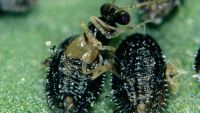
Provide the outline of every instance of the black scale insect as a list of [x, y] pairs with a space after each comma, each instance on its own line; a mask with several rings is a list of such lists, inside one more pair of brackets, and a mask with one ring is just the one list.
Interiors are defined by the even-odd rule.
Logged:
[[33, 6], [36, 2], [38, 0], [0, 0], [0, 11], [5, 12], [19, 13], [23, 13], [29, 11]]
[[195, 57], [195, 61], [194, 66], [196, 73], [200, 73], [200, 47], [198, 51], [197, 52], [197, 53]]
[[[81, 28], [83, 29], [84, 33], [78, 36], [74, 36], [71, 38], [64, 41], [59, 47], [55, 49], [54, 53], [49, 59], [49, 64], [47, 72], [45, 87], [46, 87], [46, 91], [47, 101], [51, 110], [55, 112], [59, 112], [75, 113], [86, 112], [91, 102], [93, 102], [97, 97], [101, 89], [103, 82], [103, 74], [113, 67], [108, 63], [104, 63], [105, 59], [106, 59], [104, 53], [102, 56], [102, 51], [107, 50], [114, 52], [115, 48], [107, 45], [110, 39], [119, 33], [120, 33], [124, 30], [117, 27], [117, 24], [126, 25], [130, 22], [130, 17], [128, 13], [122, 8], [117, 7], [113, 4], [104, 4], [101, 8], [101, 17], [97, 17], [91, 16], [89, 25], [87, 26], [81, 21]], [[149, 21], [146, 21], [138, 25], [127, 27], [128, 30], [137, 28], [143, 25]], [[133, 5], [127, 7], [130, 9]], [[147, 5], [148, 3], [139, 6]]]
[[151, 36], [147, 35], [138, 34], [134, 34], [129, 36], [121, 43], [116, 51], [114, 60], [114, 64], [116, 71], [118, 75], [114, 74], [112, 82], [113, 95], [118, 109], [114, 112], [119, 113], [159, 113], [165, 109], [169, 92], [168, 87], [168, 83], [166, 79], [166, 66], [165, 61], [162, 50], [156, 42]]
[[[82, 67], [81, 69], [82, 62], [80, 59], [67, 57], [65, 54], [67, 48], [70, 43], [75, 40], [76, 36], [74, 36], [64, 41], [57, 49], [57, 50], [54, 55], [50, 58], [49, 67], [46, 79], [46, 89], [47, 93], [48, 103], [52, 108], [54, 112], [60, 113], [64, 112], [69, 113], [77, 113], [85, 111], [86, 113], [86, 107], [90, 105], [90, 101], [91, 103], [98, 95], [102, 87], [103, 77], [104, 76], [101, 76], [94, 80], [91, 80], [91, 74], [86, 75], [82, 73]], [[93, 61], [88, 67], [90, 68], [88, 69], [93, 69], [97, 67], [99, 62], [98, 58], [97, 60]]]
[[193, 75], [194, 78], [197, 78], [198, 82], [200, 82], [200, 47], [199, 50], [198, 50], [196, 55], [195, 58], [194, 64], [194, 68], [197, 74]]
[[[141, 19], [144, 20], [148, 18], [152, 20], [153, 20], [154, 25], [155, 24], [159, 24], [162, 23], [164, 18], [168, 17], [171, 13], [177, 9], [180, 4], [181, 0], [165, 0], [165, 1], [163, 0], [163, 2], [156, 3], [154, 4], [141, 7], [140, 8], [139, 12], [140, 16]], [[139, 2], [137, 3], [142, 3], [146, 1], [153, 1], [151, 0], [136, 0]]]

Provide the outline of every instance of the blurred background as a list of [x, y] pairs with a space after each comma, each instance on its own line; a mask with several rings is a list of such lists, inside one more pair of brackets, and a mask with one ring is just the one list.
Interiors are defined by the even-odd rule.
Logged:
[[[19, 113], [32, 112], [30, 113], [43, 112], [50, 112], [47, 106], [44, 89], [45, 67], [42, 63], [50, 54], [45, 44], [46, 41], [51, 41], [53, 45], [57, 45], [65, 39], [73, 35], [82, 33], [83, 32], [80, 26], [80, 21], [89, 22], [89, 16], [100, 16], [99, 9], [102, 4], [107, 2], [111, 3], [111, 0], [52, 0], [38, 0], [36, 4], [28, 12], [21, 14], [17, 14], [1, 12], [0, 15], [0, 112], [5, 113], [5, 112], [12, 113], [14, 112]], [[151, 35], [158, 42], [166, 56], [166, 61], [176, 64], [177, 67], [187, 72], [178, 78], [179, 88], [178, 94], [169, 98], [169, 105], [167, 109], [168, 113], [200, 113], [200, 84], [191, 76], [196, 73], [193, 68], [194, 58], [196, 52], [200, 46], [200, 13], [199, 0], [185, 0], [184, 4], [180, 5], [178, 9], [170, 18], [163, 21], [163, 24], [156, 26], [144, 27], [140, 29], [122, 34], [113, 40], [112, 44], [115, 46], [124, 38], [129, 34], [136, 32], [147, 33]], [[108, 74], [104, 90], [97, 101], [93, 103], [93, 108], [89, 110], [92, 113], [112, 113], [114, 108], [114, 103], [110, 100], [112, 100], [109, 76]], [[136, 24], [140, 22], [138, 18], [138, 9], [130, 11], [132, 17], [131, 24]], [[136, 0], [116, 0], [116, 4], [119, 6], [124, 6], [136, 3]]]

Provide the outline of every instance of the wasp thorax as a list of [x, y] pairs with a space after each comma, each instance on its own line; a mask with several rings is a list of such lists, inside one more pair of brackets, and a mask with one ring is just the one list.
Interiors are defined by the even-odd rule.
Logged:
[[106, 3], [107, 4], [103, 4], [100, 9], [100, 12], [102, 16], [107, 18], [108, 19], [114, 19], [112, 18], [114, 13], [117, 11], [118, 7], [112, 4]]

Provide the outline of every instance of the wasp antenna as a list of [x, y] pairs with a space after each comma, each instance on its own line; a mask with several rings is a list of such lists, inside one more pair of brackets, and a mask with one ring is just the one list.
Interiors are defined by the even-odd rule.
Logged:
[[[84, 33], [85, 34], [87, 39], [91, 42], [93, 42], [93, 39], [95, 39], [95, 38], [90, 30], [89, 29], [86, 24], [82, 21], [80, 23], [81, 28], [83, 29]], [[94, 37], [94, 38], [93, 38], [93, 37]]]
[[90, 31], [87, 26], [82, 20], [80, 23], [81, 28], [83, 29], [84, 33], [90, 33], [91, 35]]
[[145, 21], [140, 23], [136, 25], [128, 25], [124, 27], [118, 28], [119, 31], [124, 32], [130, 30], [135, 30], [140, 28], [144, 26], [148, 23], [152, 22], [154, 20], [149, 19], [145, 20]]

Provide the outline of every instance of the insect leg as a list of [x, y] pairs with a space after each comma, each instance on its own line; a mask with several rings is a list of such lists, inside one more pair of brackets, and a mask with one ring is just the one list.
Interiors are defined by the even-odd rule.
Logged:
[[[82, 71], [84, 74], [88, 74], [93, 73], [93, 70], [91, 70], [87, 69], [87, 63], [86, 62], [82, 62]], [[103, 58], [101, 54], [99, 54], [99, 63], [97, 64], [97, 68], [98, 67], [102, 66], [103, 60]]]
[[112, 30], [117, 31], [118, 29], [118, 28], [111, 26], [107, 24], [97, 17], [93, 16], [92, 17], [91, 15], [90, 20], [94, 25], [97, 29], [99, 29], [101, 33], [107, 37], [108, 39], [113, 38], [108, 36], [110, 34], [107, 34], [107, 31]]
[[112, 65], [110, 64], [107, 64], [100, 66], [96, 68], [93, 70], [93, 74], [91, 78], [93, 80], [94, 80], [100, 76], [104, 73], [108, 71], [112, 68]]
[[[124, 27], [119, 28], [108, 25], [97, 17], [93, 16], [92, 17], [91, 15], [90, 20], [94, 25], [94, 26], [100, 30], [103, 35], [104, 35], [109, 39], [110, 39], [117, 36], [122, 33], [130, 30], [134, 30], [140, 28], [150, 22], [151, 22], [153, 21], [149, 19], [143, 22], [138, 24], [139, 25], [128, 25]], [[116, 31], [110, 34], [106, 34], [108, 30], [112, 30]]]

